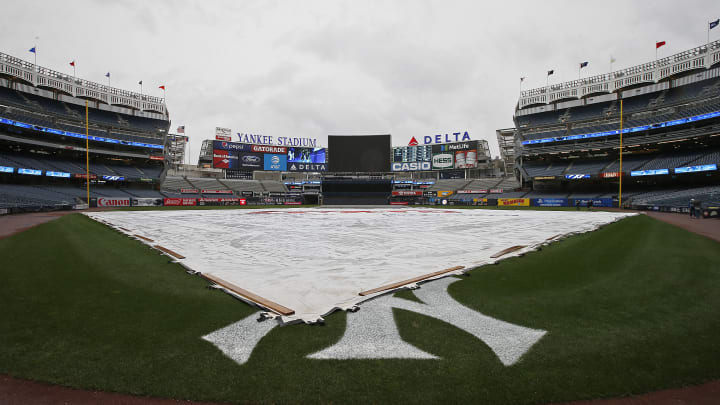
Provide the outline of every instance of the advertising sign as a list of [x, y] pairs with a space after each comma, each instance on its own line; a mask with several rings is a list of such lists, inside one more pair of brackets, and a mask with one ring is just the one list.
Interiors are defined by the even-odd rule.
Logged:
[[181, 189], [180, 192], [184, 194], [195, 194], [199, 193], [199, 190], [197, 189]]
[[103, 175], [102, 178], [103, 180], [110, 181], [123, 181], [125, 178], [122, 176], [111, 176]]
[[697, 172], [710, 171], [717, 170], [717, 164], [709, 164], [707, 165], [693, 166], [674, 168], [674, 172], [679, 174], [682, 173], [690, 173]]
[[649, 170], [631, 171], [631, 176], [639, 176], [656, 175], [660, 175], [669, 174], [669, 170], [667, 169], [652, 169], [654, 170]]
[[534, 198], [530, 200], [532, 206], [548, 207], [564, 207], [569, 205], [567, 199], [563, 198]]
[[22, 174], [39, 176], [43, 173], [42, 172], [41, 170], [32, 169], [20, 168], [18, 170], [18, 174]]
[[457, 190], [457, 194], [484, 194], [488, 193], [488, 190], [484, 189], [466, 189], [464, 190]]
[[395, 196], [422, 196], [424, 192], [420, 191], [404, 190], [401, 190], [397, 191], [392, 191], [392, 195]]
[[232, 139], [231, 135], [232, 133], [230, 128], [226, 128], [216, 127], [215, 130], [215, 136], [216, 140], [225, 141], [231, 141]]
[[603, 178], [615, 178], [620, 177], [620, 172], [602, 172], [604, 173], [600, 173], [600, 177]]
[[592, 201], [594, 207], [613, 207], [613, 198], [594, 198], [592, 199], [570, 199], [568, 202], [569, 206], [576, 206], [577, 201], [582, 208], [588, 206], [589, 202]]
[[46, 176], [54, 177], [69, 178], [71, 177], [71, 174], [66, 172], [60, 172], [46, 171]]
[[569, 174], [564, 176], [567, 179], [574, 180], [583, 179], [587, 179], [591, 177], [591, 175], [589, 174]]
[[392, 201], [391, 200], [390, 205], [409, 205], [408, 201]]
[[130, 207], [130, 197], [107, 198], [103, 197], [97, 197], [97, 207]]
[[134, 206], [162, 206], [162, 199], [154, 198], [132, 198], [131, 201], [131, 205]]
[[[287, 171], [287, 155], [283, 154], [265, 154], [264, 159], [264, 170], [269, 171]], [[253, 145], [259, 148], [273, 148], [286, 149], [272, 146], [267, 146]]]
[[286, 153], [287, 155], [287, 148], [285, 147], [265, 145], [250, 145], [250, 150], [253, 152], [262, 153], [283, 154], [287, 158]]
[[462, 142], [448, 143], [444, 144], [432, 145], [432, 153], [449, 152], [473, 150], [477, 151], [478, 147], [478, 141], [468, 141]]
[[477, 167], [477, 150], [473, 149], [463, 150], [455, 151], [455, 164], [454, 166], [456, 169], [473, 168]]
[[213, 143], [213, 149], [216, 150], [239, 151], [243, 151], [247, 152], [251, 151], [251, 145], [247, 144], [214, 140]]
[[222, 197], [220, 198], [199, 198], [197, 201], [197, 205], [203, 206], [220, 205], [224, 206], [227, 205], [247, 205], [247, 200], [243, 198], [227, 197]]
[[0, 173], [12, 173], [14, 172], [14, 168], [12, 167], [0, 166]]
[[288, 166], [287, 170], [293, 172], [295, 171], [300, 172], [322, 172], [327, 171], [327, 164], [323, 163], [289, 163], [288, 161]]
[[530, 204], [530, 199], [526, 198], [499, 198], [497, 201], [498, 206], [529, 206]]
[[503, 189], [491, 189], [490, 188], [489, 193], [494, 194], [499, 194], [503, 193]]
[[437, 197], [445, 197], [449, 196], [453, 194], [453, 191], [437, 191]]
[[428, 171], [432, 169], [431, 162], [427, 161], [418, 162], [393, 162], [391, 165], [391, 171]]
[[554, 180], [555, 178], [555, 176], [537, 176], [539, 177], [534, 177], [533, 180]]
[[433, 136], [424, 136], [423, 140], [424, 144], [437, 144], [454, 142], [465, 141], [470, 141], [470, 136], [467, 130], [463, 132], [455, 132], [451, 134], [437, 134]]
[[232, 154], [227, 150], [215, 149], [213, 153], [213, 168], [230, 169], [228, 168], [237, 169], [238, 154]]
[[[84, 179], [88, 178], [88, 175], [83, 173], [84, 174], [74, 174], [73, 177], [75, 178], [79, 178]], [[89, 177], [91, 180], [96, 179], [97, 179], [97, 175], [93, 174], [90, 174]]]
[[432, 145], [424, 145], [422, 146], [415, 146], [393, 147], [393, 162], [403, 163], [420, 162], [429, 162], [432, 158]]
[[245, 169], [254, 169], [261, 170], [263, 167], [263, 153], [248, 153], [242, 152], [238, 154], [238, 167]]
[[292, 147], [288, 147], [287, 150], [287, 158], [288, 163], [313, 163], [322, 164], [326, 163], [326, 152], [325, 148], [310, 148]]
[[454, 155], [451, 153], [439, 153], [433, 155], [432, 160], [432, 170], [438, 170], [449, 169], [453, 168], [454, 160]]
[[233, 194], [233, 191], [231, 190], [221, 190], [207, 189], [203, 189], [200, 191], [204, 194]]
[[197, 203], [197, 199], [193, 198], [167, 198], [163, 199], [163, 205], [166, 206], [195, 206]]

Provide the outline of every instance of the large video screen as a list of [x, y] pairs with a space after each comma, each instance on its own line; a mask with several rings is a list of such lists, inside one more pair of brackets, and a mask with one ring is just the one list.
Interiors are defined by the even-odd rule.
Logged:
[[289, 147], [287, 152], [288, 156], [288, 163], [326, 163], [326, 153], [325, 148], [311, 148], [293, 147]]
[[328, 148], [331, 154], [328, 164], [330, 172], [389, 172], [392, 158], [391, 135], [355, 135], [351, 136], [331, 135], [328, 138]]

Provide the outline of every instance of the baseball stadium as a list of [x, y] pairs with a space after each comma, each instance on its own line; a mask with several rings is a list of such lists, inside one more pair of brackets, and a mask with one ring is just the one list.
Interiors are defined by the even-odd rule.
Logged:
[[515, 126], [498, 129], [489, 141], [469, 130], [426, 131], [399, 143], [392, 133], [369, 131], [328, 132], [326, 145], [311, 136], [272, 136], [211, 127], [196, 158], [189, 155], [186, 127], [171, 123], [171, 103], [160, 97], [119, 87], [82, 78], [65, 72], [0, 51], [0, 404], [115, 403], [144, 404], [201, 403], [302, 403], [663, 404], [720, 403], [720, 94], [720, 39], [707, 43], [607, 73], [550, 84], [554, 70], [547, 71], [547, 85], [520, 91], [513, 109], [506, 111]]

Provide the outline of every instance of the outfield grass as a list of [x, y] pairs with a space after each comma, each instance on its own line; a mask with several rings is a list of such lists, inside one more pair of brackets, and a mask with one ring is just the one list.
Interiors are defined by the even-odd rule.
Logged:
[[326, 326], [296, 325], [274, 329], [260, 342], [248, 363], [239, 366], [199, 337], [252, 314], [256, 310], [220, 292], [205, 288], [207, 283], [151, 249], [77, 213], [0, 241], [0, 373], [75, 387], [153, 396], [212, 401], [267, 403], [377, 403], [382, 402], [447, 403], [533, 403], [614, 396], [693, 384], [720, 377], [720, 316], [720, 243], [643, 216], [629, 218], [591, 233], [571, 237], [533, 253], [471, 271], [472, 276], [450, 286], [453, 298], [487, 315], [525, 326], [549, 331], [516, 365], [506, 368], [480, 340], [443, 322], [399, 309], [394, 312], [403, 339], [442, 360], [309, 360], [304, 357], [336, 342], [343, 335], [346, 315], [338, 312], [326, 318]]

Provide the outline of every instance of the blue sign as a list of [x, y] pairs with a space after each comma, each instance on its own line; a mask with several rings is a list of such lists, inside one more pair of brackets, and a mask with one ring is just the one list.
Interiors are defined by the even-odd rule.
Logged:
[[585, 207], [589, 205], [590, 201], [592, 201], [594, 207], [613, 207], [613, 198], [592, 198], [590, 199], [570, 199], [568, 202], [570, 206], [575, 206], [579, 202], [579, 207]]
[[264, 154], [264, 170], [269, 171], [287, 171], [287, 154]]
[[456, 142], [462, 142], [471, 140], [468, 131], [463, 132], [465, 133], [457, 132], [450, 134], [437, 134], [433, 136], [424, 136], [424, 144], [440, 144]]
[[568, 179], [576, 180], [579, 179], [586, 179], [591, 177], [591, 175], [589, 174], [572, 174], [568, 175], [565, 175], [565, 178]]
[[225, 150], [232, 151], [251, 151], [251, 145], [249, 144], [238, 143], [234, 142], [230, 142], [214, 140], [213, 143], [213, 149]]
[[568, 206], [568, 199], [562, 198], [534, 198], [530, 200], [532, 206], [548, 207], [563, 207]]
[[688, 173], [697, 172], [710, 171], [717, 170], [717, 164], [708, 164], [710, 165], [706, 165], [692, 166], [675, 168], [674, 171], [676, 173]]
[[653, 169], [649, 170], [631, 171], [631, 176], [638, 176], [657, 175], [662, 175], [669, 174], [669, 169]]
[[14, 172], [14, 168], [12, 167], [0, 166], [0, 173], [12, 173]]
[[45, 175], [48, 176], [53, 177], [70, 178], [72, 174], [64, 172], [60, 172], [46, 171]]
[[31, 169], [19, 168], [18, 170], [18, 174], [36, 175], [37, 176], [42, 175], [42, 171], [41, 170]]
[[103, 180], [112, 181], [123, 181], [125, 178], [121, 176], [113, 176], [103, 175], [102, 178]]

